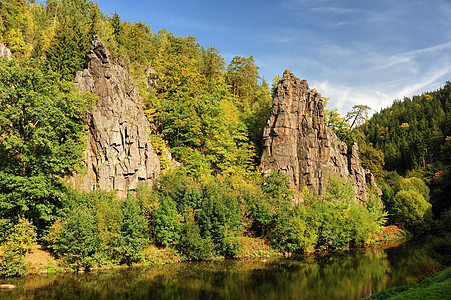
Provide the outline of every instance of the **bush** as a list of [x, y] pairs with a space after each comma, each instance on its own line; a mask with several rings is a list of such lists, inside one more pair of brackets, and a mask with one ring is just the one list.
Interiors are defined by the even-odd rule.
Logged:
[[84, 268], [90, 268], [102, 265], [125, 263], [129, 265], [141, 259], [141, 252], [148, 244], [148, 222], [142, 215], [138, 200], [130, 197], [124, 200], [117, 198], [113, 192], [97, 191], [80, 193], [72, 191], [64, 205], [61, 220], [57, 220], [52, 226], [50, 231], [44, 239], [57, 256], [61, 257], [72, 267], [77, 269]]
[[153, 232], [154, 230], [154, 239], [155, 243], [161, 246], [167, 246], [175, 244], [179, 241], [182, 228], [182, 216], [178, 213], [177, 208], [176, 202], [171, 199], [171, 198], [163, 196], [161, 200], [160, 207], [155, 213]]
[[421, 232], [425, 230], [429, 229], [430, 225], [432, 221], [432, 205], [426, 201], [423, 195], [412, 189], [413, 190], [401, 190], [396, 193], [395, 200], [401, 205], [399, 212], [394, 216], [399, 224], [403, 224], [407, 229], [417, 232]]
[[[59, 233], [51, 232], [50, 234], [55, 236], [53, 241], [54, 243], [51, 247], [59, 257], [63, 257], [66, 262], [72, 267], [76, 269], [84, 269], [93, 267], [98, 265], [100, 261], [98, 257], [101, 249], [101, 241], [97, 234], [97, 229], [95, 219], [86, 208], [76, 208], [68, 218], [63, 221], [61, 230]], [[56, 226], [52, 226], [52, 229], [56, 229]]]
[[240, 192], [243, 183], [235, 177], [228, 178], [208, 176], [201, 182], [196, 182], [180, 170], [171, 172], [161, 177], [156, 186], [155, 192], [159, 201], [158, 208], [154, 213], [152, 218], [152, 235], [155, 242], [160, 246], [175, 246], [190, 259], [198, 260], [216, 256], [233, 256], [240, 251], [240, 245], [237, 241], [238, 237], [242, 235], [244, 226], [249, 226], [246, 204], [247, 199], [243, 199]]
[[202, 237], [200, 228], [194, 219], [194, 213], [192, 210], [188, 210], [187, 214], [185, 216], [185, 220], [183, 233], [180, 241], [178, 247], [182, 253], [186, 256], [187, 259], [196, 260], [200, 260], [209, 258], [213, 256], [214, 250], [214, 245], [210, 237], [206, 238]]
[[31, 249], [36, 240], [36, 234], [33, 226], [31, 222], [23, 217], [19, 217], [19, 221], [13, 228], [8, 236], [7, 241], [2, 246], [0, 250], [0, 276], [10, 277], [15, 276], [22, 276], [26, 274], [27, 268], [24, 259], [25, 254]]
[[312, 195], [305, 189], [303, 195], [304, 202], [297, 205], [288, 216], [285, 238], [279, 248], [284, 251], [309, 251], [315, 248], [324, 249], [346, 248], [354, 244], [368, 243], [371, 239], [372, 233], [378, 230], [380, 225], [376, 222], [378, 213], [380, 215], [380, 208], [378, 208], [375, 216], [370, 210], [355, 202], [353, 187], [346, 181], [340, 178], [331, 177], [326, 188], [327, 192], [323, 195], [317, 196]]
[[140, 209], [136, 200], [130, 197], [127, 197], [121, 206], [122, 216], [121, 232], [123, 248], [123, 257], [122, 261], [128, 265], [137, 262], [141, 259], [141, 252], [149, 243], [148, 224], [146, 219], [140, 215]]
[[22, 255], [7, 248], [7, 249], [3, 250], [3, 254], [0, 254], [0, 276], [6, 277], [23, 276], [27, 273], [27, 267], [24, 259], [24, 255]]
[[293, 193], [288, 187], [288, 180], [286, 176], [277, 171], [272, 171], [269, 175], [264, 177], [257, 181], [262, 192], [261, 197], [250, 205], [251, 215], [254, 220], [253, 228], [257, 235], [268, 239], [272, 246], [283, 250], [290, 239], [288, 229], [293, 206], [291, 197]]
[[388, 213], [385, 210], [385, 208], [381, 198], [377, 195], [377, 191], [375, 187], [370, 187], [368, 190], [367, 200], [366, 198], [365, 202], [365, 206], [375, 222], [380, 226], [386, 225]]
[[395, 224], [408, 230], [419, 233], [429, 229], [432, 218], [432, 205], [428, 202], [430, 198], [430, 191], [424, 181], [416, 177], [404, 178], [395, 172], [389, 172], [386, 176], [384, 181], [381, 186], [383, 191], [383, 201], [389, 213], [389, 219], [390, 223]]

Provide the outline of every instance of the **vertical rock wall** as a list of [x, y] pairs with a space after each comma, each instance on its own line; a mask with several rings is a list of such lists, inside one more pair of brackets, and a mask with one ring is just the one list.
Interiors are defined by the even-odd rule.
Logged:
[[290, 186], [295, 192], [295, 201], [299, 201], [299, 194], [304, 186], [308, 187], [313, 194], [323, 194], [329, 177], [332, 173], [342, 177], [350, 178], [355, 188], [357, 200], [364, 200], [366, 196], [366, 171], [359, 166], [358, 148], [356, 143], [349, 149], [324, 122], [324, 103], [321, 94], [309, 88], [306, 80], [301, 80], [292, 73], [286, 69], [281, 80], [276, 86], [274, 92], [272, 113], [263, 134], [264, 148], [261, 163], [261, 170], [263, 174], [267, 174], [273, 170], [278, 170], [288, 176]]
[[89, 134], [86, 151], [83, 160], [87, 168], [86, 174], [78, 174], [74, 177], [75, 185], [85, 190], [101, 189], [106, 190], [117, 190], [120, 197], [125, 197], [128, 191], [136, 188], [139, 181], [152, 181], [159, 175], [160, 169], [159, 160], [153, 149], [150, 139], [150, 125], [142, 109], [142, 100], [131, 78], [123, 67], [110, 63], [108, 50], [95, 36], [88, 57], [88, 69], [76, 73], [75, 83], [80, 91], [86, 91], [96, 94], [98, 98], [94, 108], [88, 112], [86, 123], [89, 128]]

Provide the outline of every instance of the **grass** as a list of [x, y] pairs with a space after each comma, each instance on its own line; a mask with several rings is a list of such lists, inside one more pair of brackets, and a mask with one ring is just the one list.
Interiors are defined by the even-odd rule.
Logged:
[[429, 300], [438, 299], [442, 300], [447, 299], [451, 299], [451, 267], [449, 267], [444, 270], [435, 274], [431, 277], [425, 279], [414, 285], [394, 287], [377, 293], [366, 299], [427, 299]]
[[54, 258], [42, 245], [35, 243], [32, 247], [30, 252], [25, 255], [25, 261], [27, 265], [27, 273], [31, 274], [48, 273], [54, 273], [63, 270], [59, 265], [59, 261]]
[[267, 257], [278, 256], [283, 255], [278, 251], [269, 246], [268, 242], [263, 239], [259, 238], [243, 237], [239, 237], [239, 243], [241, 247], [241, 251], [237, 252], [236, 258], [246, 258], [253, 257], [251, 258], [262, 257]]

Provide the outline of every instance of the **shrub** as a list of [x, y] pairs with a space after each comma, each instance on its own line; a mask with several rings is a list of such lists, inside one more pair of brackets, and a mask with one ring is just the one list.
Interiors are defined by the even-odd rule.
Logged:
[[202, 185], [202, 200], [200, 209], [196, 213], [196, 221], [205, 237], [210, 236], [214, 244], [217, 254], [224, 256], [233, 256], [235, 246], [231, 242], [231, 238], [236, 237], [241, 235], [240, 206], [236, 198], [231, 193], [230, 187], [223, 181], [216, 179], [212, 179]]
[[160, 208], [155, 212], [155, 218], [153, 232], [154, 230], [154, 237], [155, 243], [161, 246], [167, 246], [175, 244], [179, 241], [182, 228], [182, 224], [181, 223], [182, 219], [181, 215], [177, 212], [176, 202], [171, 199], [171, 198], [163, 196], [161, 200]]
[[182, 253], [186, 256], [187, 259], [196, 260], [200, 260], [212, 257], [213, 256], [214, 246], [213, 242], [209, 236], [205, 238], [201, 236], [201, 231], [194, 219], [194, 212], [189, 209], [185, 216], [185, 220], [183, 233], [180, 241], [178, 247]]
[[122, 218], [121, 230], [123, 249], [123, 257], [122, 261], [128, 265], [138, 261], [141, 259], [141, 251], [147, 246], [149, 241], [148, 228], [148, 224], [145, 218], [140, 215], [140, 209], [136, 200], [130, 197], [127, 197], [121, 206], [123, 220]]
[[426, 201], [422, 194], [418, 193], [416, 190], [412, 189], [410, 190], [401, 190], [397, 192], [395, 196], [395, 200], [401, 205], [400, 211], [394, 216], [399, 223], [404, 225], [408, 229], [413, 231], [420, 232], [428, 229], [432, 221], [432, 208], [431, 204]]
[[367, 200], [366, 198], [365, 202], [365, 206], [368, 211], [377, 225], [382, 226], [387, 222], [387, 218], [388, 214], [385, 210], [385, 208], [381, 198], [377, 195], [377, 191], [375, 187], [370, 187], [368, 190]]
[[385, 182], [381, 185], [383, 192], [382, 198], [389, 213], [389, 220], [390, 222], [399, 226], [415, 232], [421, 232], [428, 229], [432, 220], [432, 205], [428, 202], [430, 197], [430, 191], [424, 181], [417, 177], [403, 178], [395, 172], [389, 172], [385, 178]]
[[[61, 257], [72, 267], [78, 269], [95, 267], [100, 265], [120, 263], [122, 261], [129, 263], [134, 256], [133, 252], [139, 247], [135, 243], [137, 234], [133, 225], [135, 221], [142, 225], [145, 220], [137, 220], [136, 212], [139, 208], [132, 208], [133, 204], [121, 200], [116, 197], [114, 192], [99, 191], [89, 192], [82, 192], [70, 191], [61, 213], [61, 217], [52, 226], [50, 231], [44, 239], [57, 256]], [[128, 234], [135, 235], [129, 238]]]
[[27, 268], [24, 258], [25, 256], [6, 248], [0, 256], [0, 276], [6, 277], [23, 276], [26, 274]]
[[[51, 230], [50, 235], [54, 236], [52, 248], [58, 256], [63, 257], [68, 264], [76, 269], [81, 269], [90, 268], [98, 265], [99, 263], [98, 254], [101, 248], [101, 241], [97, 234], [97, 229], [94, 217], [88, 212], [86, 208], [78, 208], [63, 221], [61, 231], [58, 233]], [[58, 226], [52, 226], [52, 229], [58, 230]]]
[[10, 277], [15, 276], [22, 276], [26, 274], [27, 268], [24, 259], [25, 254], [31, 249], [36, 240], [36, 233], [31, 222], [23, 217], [19, 217], [19, 221], [13, 228], [8, 236], [7, 241], [2, 246], [0, 250], [0, 276]]
[[273, 171], [269, 175], [262, 178], [257, 182], [259, 185], [262, 192], [261, 198], [252, 203], [250, 207], [251, 215], [254, 220], [253, 228], [257, 235], [267, 238], [273, 247], [283, 248], [287, 239], [287, 229], [289, 226], [289, 220], [293, 206], [291, 197], [293, 193], [288, 187], [288, 180], [286, 176], [277, 171]]

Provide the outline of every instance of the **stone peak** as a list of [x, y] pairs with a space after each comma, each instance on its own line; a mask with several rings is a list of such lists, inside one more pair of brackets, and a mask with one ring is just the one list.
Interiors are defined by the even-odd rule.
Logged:
[[302, 80], [295, 76], [291, 70], [285, 70], [281, 79], [274, 88], [272, 113], [263, 134], [264, 147], [261, 162], [261, 170], [263, 174], [267, 174], [273, 170], [278, 170], [288, 176], [290, 186], [295, 192], [295, 201], [298, 201], [303, 187], [307, 186], [312, 193], [321, 195], [326, 192], [327, 182], [331, 174], [346, 178], [350, 178], [354, 185], [358, 200], [363, 200], [365, 196], [365, 171], [358, 165], [358, 146], [348, 148], [325, 123], [324, 106], [324, 100], [319, 92], [308, 87], [307, 79]]

